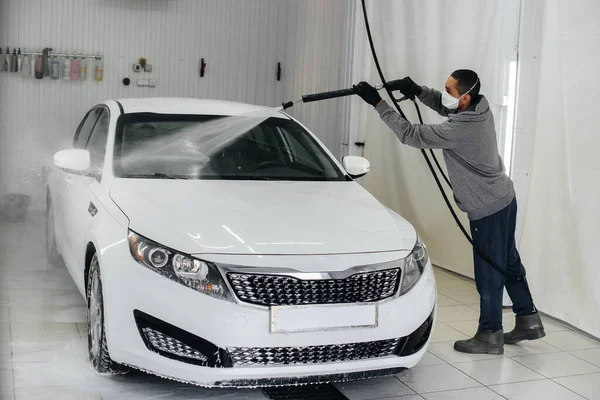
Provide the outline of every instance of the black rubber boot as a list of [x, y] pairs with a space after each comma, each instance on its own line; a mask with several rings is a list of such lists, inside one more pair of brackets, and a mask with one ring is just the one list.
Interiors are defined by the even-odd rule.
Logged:
[[516, 316], [515, 328], [510, 332], [504, 334], [504, 342], [507, 344], [515, 344], [524, 340], [533, 340], [541, 338], [545, 336], [544, 328], [539, 314], [537, 313], [527, 316]]
[[503, 354], [504, 335], [502, 329], [495, 332], [479, 329], [472, 339], [456, 341], [454, 345], [454, 349], [459, 352], [474, 354]]

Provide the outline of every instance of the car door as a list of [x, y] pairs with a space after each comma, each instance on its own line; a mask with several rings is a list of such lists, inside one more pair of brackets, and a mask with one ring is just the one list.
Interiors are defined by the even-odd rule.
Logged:
[[96, 215], [99, 205], [98, 194], [103, 176], [103, 170], [106, 151], [110, 119], [110, 113], [107, 107], [102, 107], [102, 111], [95, 124], [84, 148], [90, 152], [90, 165], [89, 174], [81, 175], [76, 178], [77, 182], [72, 186], [76, 193], [71, 197], [73, 201], [72, 207], [73, 211], [72, 215], [71, 228], [72, 242], [75, 247], [75, 260], [76, 267], [73, 273], [74, 277], [78, 282], [82, 282], [83, 278], [85, 261], [85, 254], [87, 245], [86, 240], [89, 236], [87, 232], [90, 225], [91, 221]]
[[[69, 233], [72, 228], [73, 214], [72, 210], [73, 202], [72, 196], [77, 192], [74, 188], [78, 176], [74, 174], [61, 169], [55, 169], [55, 178], [52, 183], [52, 200], [54, 216], [54, 228], [57, 245], [68, 267], [74, 263], [73, 247]], [[81, 149], [85, 148], [95, 124], [103, 109], [96, 106], [88, 112], [82, 120], [76, 129], [73, 141], [73, 147]]]

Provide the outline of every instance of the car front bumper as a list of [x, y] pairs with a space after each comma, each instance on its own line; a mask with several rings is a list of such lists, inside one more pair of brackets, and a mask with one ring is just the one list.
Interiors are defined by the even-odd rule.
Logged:
[[415, 353], [404, 356], [395, 355], [351, 361], [316, 363], [300, 363], [289, 365], [221, 365], [217, 367], [208, 367], [182, 361], [150, 349], [134, 313], [141, 313], [209, 343], [223, 351], [233, 348], [300, 348], [370, 342], [409, 337], [429, 320], [433, 326], [436, 312], [436, 289], [432, 266], [428, 264], [421, 278], [411, 290], [401, 297], [378, 302], [378, 323], [376, 327], [285, 333], [270, 333], [271, 316], [269, 308], [217, 300], [172, 281], [140, 265], [129, 255], [118, 255], [104, 254], [101, 260], [104, 293], [106, 334], [110, 355], [117, 362], [167, 378], [208, 387], [250, 387], [352, 380], [393, 374], [416, 365], [425, 353], [431, 339], [431, 332], [427, 333], [426, 343]]

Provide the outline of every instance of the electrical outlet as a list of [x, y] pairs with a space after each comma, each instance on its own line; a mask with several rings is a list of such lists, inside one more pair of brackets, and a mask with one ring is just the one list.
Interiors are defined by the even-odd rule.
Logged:
[[141, 65], [136, 63], [137, 64], [133, 64], [133, 71], [136, 72], [140, 72], [142, 69]]
[[151, 64], [146, 64], [144, 67], [144, 71], [147, 72], [152, 72], [153, 69]]
[[137, 81], [137, 85], [140, 86], [154, 87], [158, 84], [157, 83], [156, 79], [152, 78], [148, 79], [138, 79]]

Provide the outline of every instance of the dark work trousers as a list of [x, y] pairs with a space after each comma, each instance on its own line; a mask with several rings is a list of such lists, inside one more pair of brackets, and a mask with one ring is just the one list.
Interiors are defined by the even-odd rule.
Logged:
[[[502, 329], [502, 310], [503, 290], [505, 286], [512, 301], [514, 313], [519, 316], [530, 315], [536, 312], [526, 279], [518, 280], [504, 276], [485, 261], [474, 251], [474, 268], [476, 284], [480, 297], [480, 316], [479, 325], [481, 329], [495, 331]], [[478, 249], [491, 260], [512, 276], [524, 276], [525, 272], [515, 242], [515, 233], [517, 210], [516, 198], [507, 207], [489, 216], [470, 222], [470, 226], [472, 237]]]

